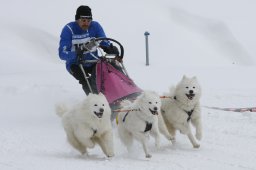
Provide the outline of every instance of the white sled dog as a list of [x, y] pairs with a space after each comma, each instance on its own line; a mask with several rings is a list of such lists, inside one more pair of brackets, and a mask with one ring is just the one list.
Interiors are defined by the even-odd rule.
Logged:
[[158, 115], [160, 115], [161, 103], [160, 97], [154, 92], [148, 91], [144, 91], [132, 104], [130, 101], [126, 100], [122, 102], [122, 109], [127, 111], [118, 113], [118, 132], [121, 140], [129, 151], [133, 142], [133, 139], [137, 139], [143, 146], [146, 158], [150, 158], [151, 156], [148, 151], [147, 144], [147, 140], [150, 133], [155, 139], [156, 147], [159, 147], [160, 137], [159, 128], [163, 132], [167, 139], [175, 139], [169, 134], [165, 125], [162, 117], [161, 116], [162, 121], [158, 121]]
[[87, 148], [94, 148], [95, 144], [99, 144], [102, 150], [107, 157], [114, 157], [113, 140], [113, 136], [112, 127], [111, 123], [110, 118], [111, 111], [108, 103], [105, 97], [102, 93], [98, 94], [90, 94], [86, 98], [86, 99], [71, 110], [67, 110], [65, 107], [60, 105], [56, 107], [56, 111], [58, 115], [62, 117], [62, 121], [64, 129], [66, 133], [67, 137], [69, 143], [82, 154], [87, 153]]
[[[202, 136], [201, 110], [199, 101], [201, 96], [201, 88], [198, 82], [196, 77], [189, 78], [184, 75], [182, 79], [175, 88], [170, 88], [170, 92], [163, 95], [170, 96], [170, 98], [165, 98], [161, 99], [162, 103], [162, 107], [161, 108], [163, 117], [165, 121], [167, 127], [171, 135], [175, 136], [175, 131], [178, 130], [183, 134], [187, 135], [194, 148], [199, 148], [200, 146], [197, 140], [201, 140]], [[195, 127], [196, 131], [195, 138], [192, 133], [191, 124]]]

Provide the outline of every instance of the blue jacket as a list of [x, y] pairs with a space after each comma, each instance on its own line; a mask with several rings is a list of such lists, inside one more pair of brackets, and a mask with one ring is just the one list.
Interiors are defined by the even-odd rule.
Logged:
[[[97, 38], [102, 37], [106, 37], [106, 36], [103, 29], [99, 23], [95, 21], [91, 22], [89, 27], [88, 30], [85, 30], [81, 29], [77, 22], [73, 21], [64, 26], [60, 36], [59, 49], [59, 56], [61, 59], [66, 61], [66, 67], [69, 72], [70, 72], [70, 66], [73, 64], [77, 64], [77, 59], [75, 49], [75, 45], [78, 44], [86, 43], [89, 39], [94, 37]], [[95, 60], [95, 58], [89, 53], [84, 53], [83, 58], [85, 60]], [[83, 67], [89, 67], [93, 64], [88, 63], [83, 65], [85, 66]], [[98, 57], [98, 53], [97, 50], [93, 52], [94, 55]], [[107, 46], [110, 44], [106, 44]]]

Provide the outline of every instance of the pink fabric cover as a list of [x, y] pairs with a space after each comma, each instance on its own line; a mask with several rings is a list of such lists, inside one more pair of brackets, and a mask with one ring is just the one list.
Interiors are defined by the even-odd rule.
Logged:
[[97, 63], [96, 68], [96, 80], [97, 88], [98, 92], [102, 92], [106, 97], [109, 103], [111, 104], [116, 100], [131, 94], [142, 91], [141, 89], [137, 87], [133, 81], [110, 64], [105, 61], [102, 60]]

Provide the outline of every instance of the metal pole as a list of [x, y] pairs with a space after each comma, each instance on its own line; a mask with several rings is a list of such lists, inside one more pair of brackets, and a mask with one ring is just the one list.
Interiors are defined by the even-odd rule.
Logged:
[[79, 64], [79, 66], [83, 74], [88, 86], [91, 93], [93, 93], [90, 83], [88, 79], [90, 77], [87, 77], [82, 64]]
[[145, 36], [146, 50], [146, 66], [150, 65], [149, 64], [149, 53], [148, 50], [149, 52], [148, 45], [148, 37], [150, 34], [150, 33], [146, 31], [144, 34]]

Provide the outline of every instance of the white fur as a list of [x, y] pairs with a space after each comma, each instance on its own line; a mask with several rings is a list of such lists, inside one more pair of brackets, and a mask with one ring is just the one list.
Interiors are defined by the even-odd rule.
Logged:
[[[177, 85], [177, 86], [170, 89], [169, 93], [163, 94], [172, 97], [170, 98], [165, 98], [161, 99], [162, 103], [162, 107], [161, 107], [164, 120], [169, 131], [175, 137], [175, 131], [178, 130], [183, 134], [187, 135], [194, 148], [200, 148], [200, 145], [197, 140], [201, 140], [202, 136], [201, 110], [200, 106], [201, 88], [198, 82], [196, 77], [189, 78], [184, 75], [181, 81]], [[190, 121], [187, 121], [188, 117], [189, 117], [186, 111], [190, 111], [193, 110]], [[196, 131], [195, 138], [192, 133], [191, 124], [195, 127]], [[195, 94], [194, 98], [189, 99], [186, 94], [190, 94], [188, 93]]]
[[[126, 146], [128, 150], [129, 150], [133, 142], [133, 139], [137, 139], [142, 144], [146, 157], [149, 158], [152, 156], [148, 153], [147, 140], [150, 133], [155, 139], [155, 143], [157, 147], [159, 147], [160, 137], [159, 129], [161, 126], [161, 132], [165, 132], [165, 136], [169, 139], [173, 139], [173, 137], [169, 134], [167, 129], [162, 119], [159, 126], [158, 119], [158, 115], [153, 115], [151, 111], [156, 111], [159, 115], [161, 106], [161, 101], [158, 95], [154, 92], [149, 91], [145, 91], [132, 103], [129, 101], [123, 101], [122, 106], [124, 110], [129, 110], [131, 111], [121, 112], [118, 115], [118, 132], [121, 140]], [[153, 127], [149, 131], [145, 132], [146, 126], [146, 122], [151, 123]]]
[[[95, 144], [99, 144], [102, 150], [107, 157], [111, 157], [114, 156], [113, 141], [113, 135], [111, 123], [110, 118], [111, 111], [108, 103], [104, 95], [100, 93], [99, 95], [95, 94], [89, 94], [84, 101], [79, 104], [75, 107], [69, 111], [64, 105], [60, 105], [56, 107], [56, 112], [62, 119], [63, 126], [65, 130], [67, 137], [69, 143], [82, 154], [87, 153], [87, 148], [94, 148]], [[98, 117], [95, 113], [99, 113], [103, 112], [102, 117]]]

